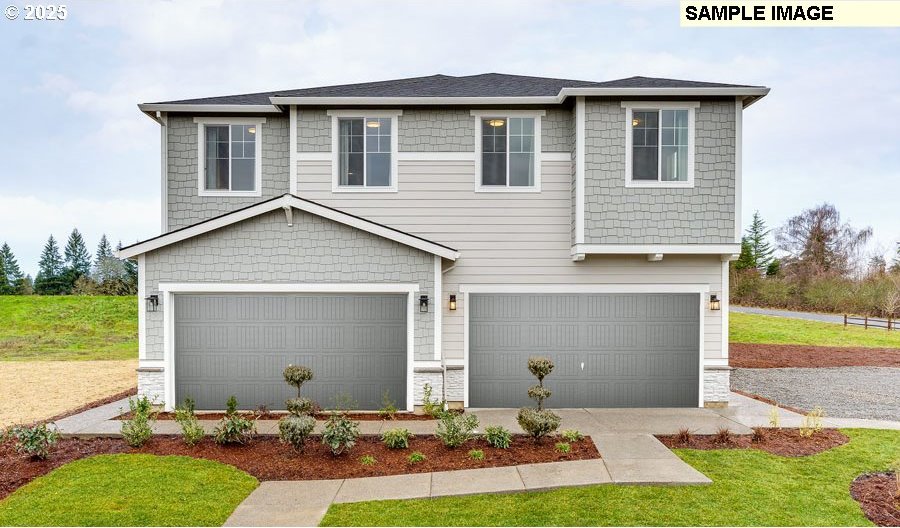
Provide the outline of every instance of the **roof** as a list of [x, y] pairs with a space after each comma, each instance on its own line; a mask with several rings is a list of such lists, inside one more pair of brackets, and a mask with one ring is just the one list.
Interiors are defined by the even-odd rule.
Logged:
[[379, 99], [394, 101], [403, 99], [428, 100], [523, 99], [535, 103], [561, 103], [568, 95], [582, 95], [626, 93], [637, 90], [637, 94], [659, 95], [658, 91], [670, 91], [674, 94], [689, 93], [706, 93], [724, 95], [747, 95], [764, 96], [768, 88], [761, 86], [719, 83], [638, 76], [608, 81], [590, 81], [514, 75], [495, 73], [465, 76], [437, 75], [382, 81], [221, 96], [148, 103], [140, 106], [145, 111], [166, 106], [202, 106], [237, 107], [231, 110], [239, 111], [241, 107], [255, 107], [259, 110], [272, 109], [278, 104], [332, 104], [335, 99], [355, 102], [360, 98], [377, 105]]
[[286, 194], [255, 204], [179, 229], [118, 249], [118, 258], [130, 258], [249, 219], [273, 211], [283, 208], [290, 211], [296, 209], [365, 231], [384, 238], [451, 260], [456, 260], [460, 256], [458, 251], [445, 245], [368, 220], [291, 194]]

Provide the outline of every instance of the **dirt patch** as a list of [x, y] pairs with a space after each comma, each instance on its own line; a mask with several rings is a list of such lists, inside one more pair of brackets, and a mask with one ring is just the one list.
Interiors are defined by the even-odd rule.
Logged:
[[730, 442], [724, 442], [715, 435], [693, 435], [686, 441], [677, 435], [660, 435], [656, 437], [668, 448], [686, 448], [703, 450], [724, 449], [759, 449], [776, 455], [794, 457], [811, 455], [823, 452], [848, 442], [849, 438], [836, 429], [825, 429], [808, 437], [801, 436], [798, 429], [774, 428], [757, 428], [757, 434], [751, 435], [732, 435]]
[[[154, 436], [143, 448], [131, 449], [120, 439], [99, 438], [93, 439], [61, 439], [47, 461], [36, 461], [15, 453], [11, 442], [0, 444], [0, 499], [31, 480], [69, 462], [97, 454], [126, 453], [145, 453], [159, 455], [181, 455], [218, 461], [241, 469], [261, 480], [292, 480], [337, 479], [506, 466], [533, 463], [601, 458], [590, 438], [572, 443], [569, 454], [555, 451], [555, 441], [549, 439], [537, 444], [524, 435], [515, 435], [509, 450], [491, 448], [483, 439], [473, 440], [456, 449], [445, 448], [440, 440], [429, 435], [411, 438], [409, 449], [393, 450], [386, 448], [376, 436], [362, 436], [351, 452], [334, 458], [318, 436], [311, 437], [304, 451], [297, 452], [274, 437], [260, 437], [243, 446], [219, 446], [208, 437], [195, 446], [189, 448], [178, 436]], [[413, 452], [420, 452], [427, 458], [418, 464], [410, 464], [406, 458]], [[467, 453], [473, 449], [483, 450], [484, 460], [472, 460]], [[377, 462], [367, 467], [359, 461], [363, 455], [373, 456]]]
[[[393, 419], [388, 420], [375, 413], [349, 413], [345, 415], [355, 421], [424, 421], [435, 420], [430, 415], [407, 413], [399, 413], [395, 414]], [[268, 412], [240, 412], [238, 413], [250, 419], [273, 420], [278, 420], [288, 415], [287, 411], [272, 411]], [[217, 421], [223, 419], [226, 413], [218, 412], [198, 412], [196, 415], [199, 420], [213, 420]], [[162, 412], [157, 414], [157, 420], [175, 420], [175, 413]], [[327, 413], [317, 413], [313, 415], [315, 419], [325, 421], [331, 416]], [[127, 412], [115, 418], [119, 420], [126, 420], [131, 418], [131, 413]]]
[[882, 348], [847, 347], [766, 344], [729, 343], [729, 366], [743, 368], [831, 367], [860, 366], [900, 367], [900, 349]]
[[900, 526], [900, 499], [897, 494], [897, 484], [893, 473], [870, 473], [859, 476], [850, 485], [850, 495], [858, 502], [866, 517], [878, 526]]

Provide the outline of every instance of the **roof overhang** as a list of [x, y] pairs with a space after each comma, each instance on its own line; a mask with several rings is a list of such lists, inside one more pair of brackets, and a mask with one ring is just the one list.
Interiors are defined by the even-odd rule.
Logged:
[[453, 261], [459, 258], [459, 252], [454, 249], [396, 229], [332, 208], [289, 194], [281, 196], [247, 207], [177, 230], [120, 249], [117, 253], [119, 258], [127, 259], [152, 251], [273, 211], [284, 209], [288, 212], [296, 209], [340, 223]]
[[274, 105], [252, 105], [230, 104], [212, 104], [208, 105], [202, 104], [154, 103], [137, 104], [139, 109], [154, 120], [158, 120], [157, 115], [162, 112], [173, 112], [197, 114], [206, 114], [210, 113], [223, 114], [229, 114], [233, 113], [242, 114], [280, 114], [283, 110]]

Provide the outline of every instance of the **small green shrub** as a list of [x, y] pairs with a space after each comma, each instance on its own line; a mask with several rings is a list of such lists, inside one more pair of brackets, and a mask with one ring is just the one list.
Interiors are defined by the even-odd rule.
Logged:
[[395, 400], [391, 399], [389, 391], [387, 389], [382, 392], [382, 405], [378, 412], [379, 416], [383, 419], [388, 420], [394, 420], [398, 411], [395, 404]]
[[450, 448], [458, 447], [474, 437], [475, 431], [479, 424], [477, 416], [470, 414], [464, 414], [445, 412], [440, 417], [436, 429], [435, 436], [442, 440], [444, 445]]
[[279, 420], [279, 436], [282, 442], [289, 444], [297, 451], [302, 451], [306, 442], [313, 431], [316, 424], [315, 419], [308, 415], [290, 415]]
[[51, 429], [48, 425], [44, 423], [30, 427], [26, 426], [16, 426], [7, 431], [6, 435], [14, 441], [14, 448], [19, 454], [28, 454], [31, 458], [43, 460], [48, 457], [52, 448], [58, 441], [60, 436], [55, 427]]
[[238, 403], [235, 396], [231, 395], [226, 404], [227, 408], [225, 417], [219, 423], [213, 432], [215, 442], [220, 445], [233, 444], [243, 444], [251, 440], [255, 432], [255, 422], [243, 416], [237, 412]]
[[419, 452], [413, 452], [406, 458], [410, 464], [416, 464], [425, 461], [426, 459], [425, 455]]
[[186, 398], [183, 404], [176, 407], [175, 414], [175, 421], [180, 425], [182, 432], [182, 439], [188, 446], [192, 446], [201, 441], [205, 434], [205, 432], [196, 416], [194, 411], [195, 407], [194, 401], [190, 398]]
[[570, 443], [574, 443], [580, 441], [584, 439], [584, 435], [580, 431], [572, 429], [567, 429], [560, 433], [561, 437]]
[[290, 398], [284, 402], [289, 413], [297, 416], [304, 415], [310, 415], [314, 413], [315, 409], [315, 404], [311, 399], [303, 397], [298, 397], [294, 398]]
[[304, 383], [313, 379], [313, 373], [310, 368], [303, 366], [289, 364], [283, 371], [283, 377], [285, 382], [297, 389], [297, 395], [299, 398], [301, 394], [300, 392], [301, 388]]
[[365, 466], [371, 466], [376, 465], [377, 461], [375, 457], [371, 455], [365, 455], [361, 457], [360, 458], [360, 463]]
[[484, 460], [485, 456], [484, 451], [482, 450], [473, 449], [468, 452], [468, 455], [470, 459], [479, 461]]
[[423, 387], [423, 412], [428, 415], [438, 419], [444, 411], [444, 402], [432, 398], [433, 390], [430, 384], [426, 383]]
[[522, 429], [531, 436], [536, 442], [544, 437], [553, 433], [559, 428], [562, 419], [556, 414], [550, 410], [545, 409], [541, 410], [530, 408], [521, 408], [517, 415], [517, 421]]
[[555, 450], [560, 453], [566, 454], [570, 453], [571, 449], [571, 445], [569, 443], [565, 442], [559, 442], [555, 444]]
[[146, 443], [152, 436], [152, 425], [155, 423], [157, 414], [150, 399], [146, 396], [134, 398], [129, 398], [128, 402], [132, 418], [122, 421], [121, 429], [121, 433], [126, 443], [132, 447], [140, 447]]
[[337, 456], [352, 449], [355, 445], [359, 435], [358, 423], [351, 420], [343, 413], [332, 413], [325, 425], [325, 429], [322, 438], [322, 442], [329, 447], [333, 455]]
[[544, 387], [543, 382], [544, 378], [550, 374], [554, 368], [554, 364], [549, 358], [541, 357], [530, 357], [527, 363], [527, 368], [538, 380], [539, 384], [528, 389], [528, 396], [536, 401], [538, 410], [543, 409], [543, 401], [551, 396], [552, 392], [548, 388]]
[[487, 443], [494, 448], [507, 449], [510, 447], [512, 438], [510, 431], [501, 426], [489, 426], [485, 428], [484, 438]]
[[381, 436], [382, 442], [390, 449], [407, 449], [409, 446], [409, 441], [413, 436], [408, 429], [401, 428], [393, 429], [383, 432]]

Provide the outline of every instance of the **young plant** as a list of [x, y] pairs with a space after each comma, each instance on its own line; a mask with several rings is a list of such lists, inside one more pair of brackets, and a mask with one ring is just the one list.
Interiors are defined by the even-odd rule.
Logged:
[[189, 446], [195, 445], [203, 439], [205, 432], [196, 416], [194, 411], [195, 407], [194, 401], [190, 398], [186, 398], [183, 404], [176, 407], [175, 414], [175, 420], [180, 426], [182, 430], [182, 440]]
[[730, 444], [733, 442], [734, 438], [733, 434], [728, 427], [719, 427], [717, 431], [714, 436], [716, 443], [723, 444]]
[[296, 451], [302, 451], [310, 435], [314, 429], [316, 424], [315, 419], [308, 415], [290, 415], [279, 420], [279, 436], [282, 443], [290, 444]]
[[17, 426], [10, 429], [5, 435], [14, 440], [14, 449], [21, 454], [26, 454], [33, 459], [43, 460], [48, 457], [52, 448], [59, 440], [60, 436], [56, 428], [51, 429], [48, 425], [44, 423], [30, 427], [26, 426]]
[[462, 414], [446, 412], [440, 416], [435, 432], [435, 436], [439, 438], [446, 447], [453, 448], [459, 447], [475, 436], [475, 431], [479, 424], [478, 418], [473, 414]]
[[900, 499], [900, 457], [890, 464], [889, 469], [893, 472], [895, 480], [895, 492], [894, 494], [895, 498]]
[[358, 423], [351, 420], [343, 413], [336, 412], [332, 413], [325, 425], [325, 429], [322, 438], [322, 442], [329, 447], [333, 455], [337, 456], [352, 449], [355, 445], [359, 435]]
[[777, 404], [775, 404], [770, 407], [769, 414], [769, 423], [772, 428], [780, 428], [780, 423], [779, 408]]
[[584, 439], [584, 435], [580, 431], [572, 429], [563, 430], [559, 435], [569, 443], [574, 443], [580, 441]]
[[753, 431], [751, 439], [752, 443], [761, 443], [766, 441], [768, 434], [766, 429], [762, 427], [753, 427], [752, 430]]
[[444, 411], [444, 402], [432, 398], [433, 390], [429, 383], [425, 383], [423, 387], [423, 412], [427, 415], [431, 416], [434, 418], [439, 418]]
[[220, 445], [233, 444], [243, 444], [251, 440], [256, 431], [255, 428], [255, 422], [243, 416], [237, 412], [238, 403], [235, 396], [232, 395], [228, 400], [226, 414], [216, 427], [213, 432], [215, 442]]
[[123, 438], [128, 445], [132, 447], [140, 447], [146, 443], [152, 436], [152, 427], [156, 420], [157, 414], [150, 399], [146, 396], [134, 398], [129, 398], [128, 402], [132, 418], [122, 421], [121, 432]]
[[682, 427], [676, 433], [675, 437], [679, 444], [684, 445], [690, 444], [693, 438], [693, 434], [691, 430], [686, 427]]
[[824, 416], [824, 410], [820, 407], [816, 407], [804, 416], [799, 427], [799, 433], [801, 437], [805, 437], [807, 438], [819, 433], [823, 429], [822, 420]]
[[381, 436], [382, 442], [390, 449], [407, 449], [409, 446], [409, 441], [413, 436], [409, 430], [398, 428], [385, 431]]
[[510, 431], [501, 426], [489, 426], [485, 428], [484, 438], [487, 443], [494, 448], [507, 449], [510, 447], [512, 438]]
[[390, 396], [389, 390], [385, 389], [382, 394], [382, 405], [378, 412], [379, 416], [383, 419], [388, 420], [394, 420], [398, 411], [396, 407], [395, 402]]
[[468, 454], [469, 458], [473, 460], [479, 461], [484, 460], [485, 456], [484, 451], [482, 450], [473, 449], [468, 452]]
[[360, 458], [360, 463], [365, 466], [372, 466], [376, 464], [377, 460], [374, 456], [370, 455], [365, 455]]
[[550, 359], [541, 357], [533, 357], [528, 359], [527, 368], [538, 380], [538, 385], [531, 387], [528, 391], [529, 397], [537, 402], [537, 408], [521, 408], [518, 413], [517, 420], [521, 428], [538, 441], [544, 437], [555, 432], [561, 423], [561, 418], [552, 411], [543, 409], [543, 402], [553, 393], [543, 385], [544, 378], [550, 374], [554, 368], [554, 364]]
[[301, 396], [301, 388], [304, 383], [313, 379], [313, 373], [310, 368], [303, 366], [289, 364], [283, 371], [283, 377], [286, 383], [296, 388], [298, 395], [285, 401], [286, 409], [293, 415], [297, 416], [313, 414], [315, 407], [314, 401]]
[[425, 461], [426, 459], [425, 455], [419, 452], [413, 452], [406, 458], [410, 464], [416, 464]]
[[571, 445], [569, 443], [565, 442], [559, 442], [555, 444], [555, 450], [560, 453], [566, 454], [570, 453], [571, 449]]

